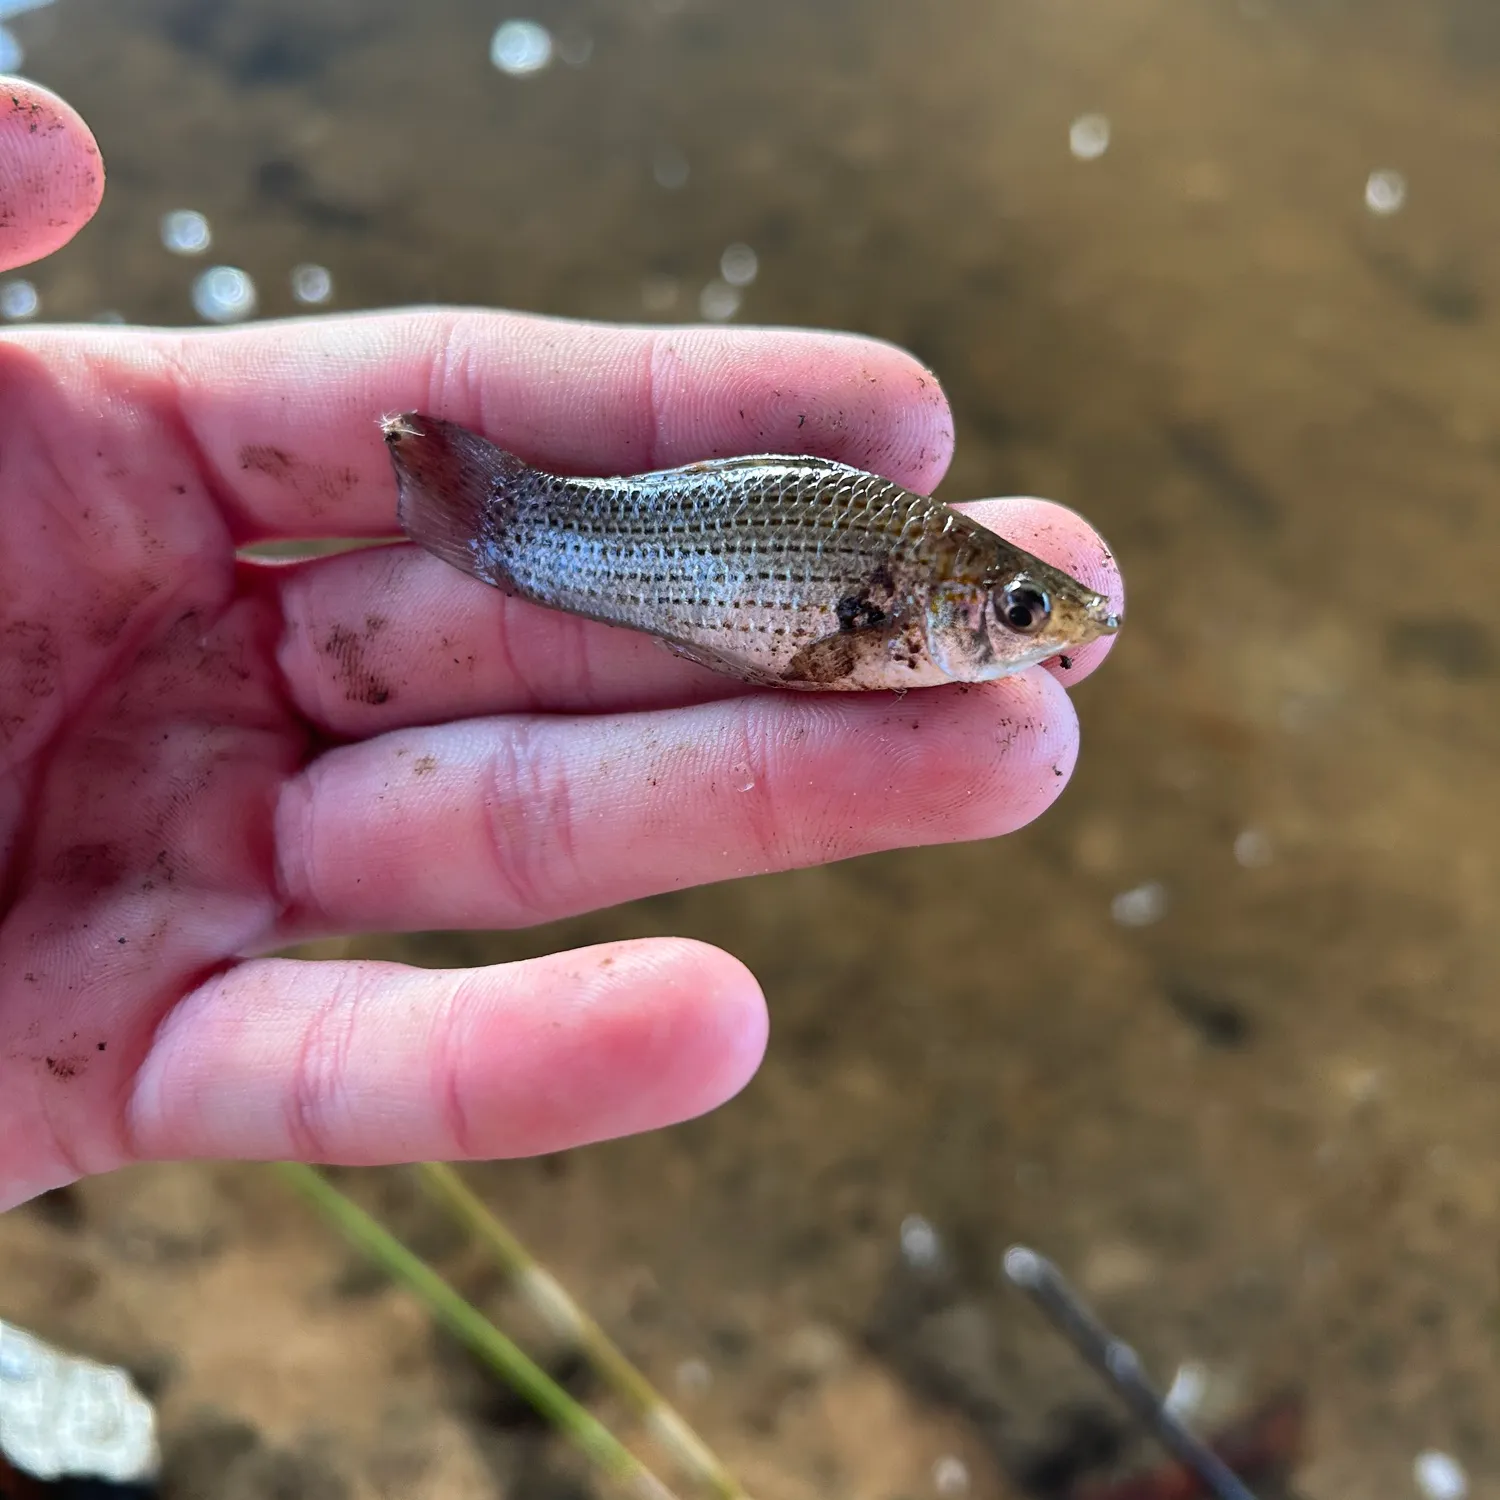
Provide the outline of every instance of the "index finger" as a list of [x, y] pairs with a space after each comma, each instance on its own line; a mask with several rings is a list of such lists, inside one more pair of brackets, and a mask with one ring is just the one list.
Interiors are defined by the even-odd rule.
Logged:
[[137, 393], [153, 362], [240, 543], [277, 538], [387, 536], [395, 529], [395, 494], [378, 420], [385, 413], [416, 408], [442, 414], [545, 468], [598, 475], [638, 472], [721, 455], [780, 452], [836, 458], [925, 491], [938, 483], [952, 451], [952, 420], [938, 381], [908, 354], [880, 341], [839, 334], [771, 329], [607, 326], [504, 312], [417, 308], [405, 312], [312, 318], [223, 330], [159, 333], [143, 351], [138, 333], [35, 330], [25, 337], [39, 352], [57, 340], [84, 340], [91, 357], [93, 379], [108, 386], [111, 359]]

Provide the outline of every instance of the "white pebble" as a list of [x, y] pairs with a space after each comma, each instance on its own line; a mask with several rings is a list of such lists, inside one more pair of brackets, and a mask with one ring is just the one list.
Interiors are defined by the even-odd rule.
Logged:
[[643, 305], [648, 314], [663, 314], [671, 310], [679, 300], [680, 286], [675, 278], [661, 273], [647, 277], [642, 283], [641, 292]]
[[160, 225], [160, 237], [163, 245], [171, 252], [183, 255], [196, 255], [205, 252], [212, 242], [211, 229], [206, 217], [198, 211], [184, 209], [170, 212], [163, 216]]
[[1093, 113], [1081, 116], [1073, 121], [1069, 133], [1069, 148], [1074, 157], [1080, 160], [1093, 160], [1102, 156], [1110, 145], [1111, 129], [1109, 120], [1102, 114]]
[[721, 256], [720, 271], [722, 279], [732, 287], [745, 287], [754, 281], [758, 272], [758, 257], [751, 247], [742, 243], [735, 243], [727, 247]]
[[244, 271], [234, 267], [216, 266], [205, 271], [195, 280], [192, 290], [193, 305], [200, 317], [209, 322], [228, 323], [240, 321], [251, 316], [258, 304], [253, 280]]
[[1208, 1389], [1208, 1372], [1202, 1364], [1190, 1361], [1179, 1366], [1163, 1401], [1164, 1408], [1184, 1422], [1190, 1422], [1202, 1408]]
[[654, 180], [665, 190], [677, 190], [685, 186], [689, 176], [689, 164], [681, 151], [669, 145], [660, 147], [654, 154], [652, 167]]
[[553, 44], [551, 35], [543, 26], [528, 20], [512, 20], [501, 24], [492, 35], [489, 58], [496, 69], [511, 76], [529, 75], [547, 67], [552, 60]]
[[0, 285], [0, 317], [13, 321], [23, 321], [34, 317], [39, 310], [39, 296], [32, 282], [22, 279], [14, 279]]
[[291, 274], [291, 287], [294, 298], [302, 304], [316, 305], [326, 303], [332, 294], [332, 277], [327, 268], [316, 264], [308, 263], [295, 266]]
[[1441, 1451], [1429, 1450], [1418, 1455], [1413, 1466], [1414, 1479], [1426, 1500], [1464, 1500], [1469, 1490], [1467, 1475], [1456, 1459]]
[[1399, 172], [1391, 170], [1379, 170], [1371, 173], [1366, 182], [1364, 196], [1366, 205], [1370, 212], [1383, 217], [1393, 215], [1403, 207], [1408, 192], [1405, 177]]
[[698, 1395], [707, 1391], [712, 1383], [712, 1372], [707, 1363], [700, 1358], [690, 1358], [682, 1361], [677, 1367], [674, 1378], [679, 1391], [685, 1394]]
[[1151, 881], [1116, 895], [1111, 904], [1111, 913], [1115, 922], [1122, 926], [1138, 928], [1154, 924], [1164, 916], [1167, 908], [1167, 891], [1161, 882]]
[[721, 322], [732, 318], [739, 308], [741, 301], [740, 290], [716, 279], [703, 288], [699, 300], [701, 314], [707, 320]]
[[970, 1486], [970, 1477], [966, 1464], [959, 1458], [952, 1455], [944, 1455], [933, 1464], [932, 1475], [934, 1488], [940, 1496], [951, 1497], [966, 1494]]
[[1238, 864], [1245, 868], [1261, 868], [1269, 864], [1271, 859], [1271, 848], [1269, 839], [1265, 833], [1257, 829], [1246, 829], [1236, 836], [1233, 847], [1234, 856]]
[[932, 1224], [921, 1215], [909, 1215], [902, 1221], [899, 1232], [901, 1251], [907, 1264], [917, 1269], [931, 1269], [938, 1264], [942, 1256], [941, 1240]]
[[569, 67], [580, 68], [587, 64], [593, 54], [593, 39], [587, 32], [579, 31], [564, 32], [556, 41], [556, 53], [560, 60]]

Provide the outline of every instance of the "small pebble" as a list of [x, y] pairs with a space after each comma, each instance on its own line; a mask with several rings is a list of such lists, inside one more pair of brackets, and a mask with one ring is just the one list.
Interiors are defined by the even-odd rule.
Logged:
[[540, 24], [527, 20], [511, 20], [501, 24], [492, 35], [489, 58], [496, 69], [512, 76], [528, 75], [546, 68], [553, 58], [553, 43], [551, 34]]
[[1418, 1455], [1413, 1466], [1415, 1482], [1426, 1500], [1465, 1500], [1469, 1489], [1466, 1472], [1456, 1459], [1442, 1451], [1428, 1450]]
[[681, 151], [671, 146], [662, 146], [655, 152], [652, 165], [653, 177], [659, 186], [667, 190], [679, 190], [685, 185], [689, 177], [689, 164]]
[[709, 321], [727, 321], [738, 311], [741, 301], [741, 293], [734, 287], [716, 279], [705, 286], [700, 295], [699, 303], [702, 316]]
[[1181, 1420], [1190, 1424], [1203, 1405], [1208, 1388], [1208, 1372], [1202, 1364], [1190, 1361], [1179, 1366], [1163, 1401], [1164, 1407]]
[[1167, 908], [1167, 891], [1160, 881], [1151, 881], [1116, 895], [1111, 903], [1111, 913], [1115, 922], [1122, 926], [1137, 928], [1153, 925], [1164, 916]]
[[13, 321], [23, 321], [33, 318], [39, 310], [39, 296], [33, 283], [23, 279], [14, 279], [0, 285], [0, 317]]
[[931, 1223], [921, 1215], [908, 1215], [901, 1223], [899, 1234], [902, 1255], [908, 1265], [916, 1269], [931, 1269], [939, 1263], [942, 1257], [942, 1249], [940, 1237]]
[[1262, 868], [1271, 862], [1271, 847], [1268, 835], [1257, 829], [1246, 829], [1239, 834], [1234, 841], [1233, 850], [1236, 862], [1244, 868]]
[[1069, 148], [1074, 157], [1080, 160], [1093, 160], [1102, 156], [1108, 148], [1111, 135], [1110, 121], [1103, 114], [1085, 114], [1072, 122], [1069, 134]]
[[932, 1475], [934, 1488], [938, 1495], [948, 1497], [965, 1495], [970, 1487], [970, 1477], [966, 1464], [958, 1457], [946, 1454], [933, 1464]]
[[725, 248], [720, 261], [720, 273], [723, 281], [734, 287], [744, 287], [753, 282], [758, 274], [758, 257], [751, 247], [742, 243], [735, 243]]
[[327, 268], [316, 264], [308, 263], [295, 266], [291, 274], [291, 287], [294, 298], [302, 304], [319, 305], [327, 302], [332, 293], [332, 277]]
[[163, 216], [160, 225], [160, 238], [164, 247], [175, 254], [194, 255], [204, 253], [212, 243], [211, 228], [205, 216], [198, 211], [182, 209], [169, 212]]
[[253, 281], [244, 271], [236, 267], [216, 266], [202, 273], [193, 284], [192, 299], [195, 310], [206, 322], [233, 323], [250, 317], [256, 309], [257, 297]]
[[1407, 194], [1407, 185], [1404, 177], [1400, 172], [1389, 170], [1378, 170], [1370, 174], [1366, 182], [1364, 196], [1366, 206], [1371, 213], [1384, 217], [1393, 215], [1403, 207]]

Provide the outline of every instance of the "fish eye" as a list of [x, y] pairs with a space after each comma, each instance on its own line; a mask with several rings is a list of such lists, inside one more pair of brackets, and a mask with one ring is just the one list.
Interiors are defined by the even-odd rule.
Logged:
[[1019, 580], [1006, 586], [1000, 593], [998, 601], [998, 613], [1001, 620], [1010, 628], [1018, 632], [1028, 634], [1038, 631], [1046, 624], [1051, 612], [1050, 600], [1045, 592], [1028, 582]]

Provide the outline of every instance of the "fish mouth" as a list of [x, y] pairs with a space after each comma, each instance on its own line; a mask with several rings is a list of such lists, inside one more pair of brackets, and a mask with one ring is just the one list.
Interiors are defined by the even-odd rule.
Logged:
[[1098, 636], [1106, 636], [1116, 634], [1123, 624], [1123, 612], [1112, 607], [1107, 599], [1099, 598], [1089, 604], [1087, 615]]

